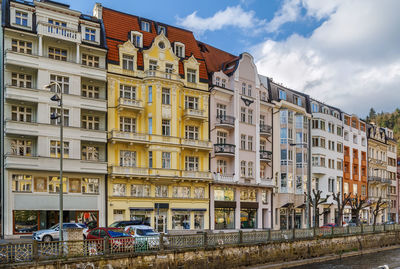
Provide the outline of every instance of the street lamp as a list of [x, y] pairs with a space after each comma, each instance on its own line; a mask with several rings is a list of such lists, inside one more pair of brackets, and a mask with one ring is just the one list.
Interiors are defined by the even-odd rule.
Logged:
[[[311, 194], [311, 156], [310, 131], [308, 135], [309, 137], [309, 143], [291, 143], [290, 146], [298, 146], [296, 145], [303, 146], [307, 146], [307, 150], [308, 158], [307, 163], [308, 161], [307, 170], [307, 193], [308, 195], [306, 195], [306, 208], [305, 206], [306, 211], [306, 213], [305, 211], [306, 217], [307, 229], [310, 229], [311, 225], [310, 224], [310, 206], [309, 195], [312, 195]], [[309, 130], [310, 130], [310, 120], [308, 120], [308, 126]]]
[[52, 86], [56, 86], [58, 90], [50, 99], [51, 101], [58, 102], [58, 106], [60, 107], [60, 114], [56, 113], [56, 112], [51, 114], [50, 119], [55, 120], [60, 119], [60, 175], [59, 198], [59, 241], [63, 241], [63, 231], [62, 233], [63, 225], [63, 152], [64, 154], [63, 135], [64, 116], [63, 107], [63, 96], [62, 89], [59, 83], [54, 81], [44, 87], [46, 89], [51, 90]]

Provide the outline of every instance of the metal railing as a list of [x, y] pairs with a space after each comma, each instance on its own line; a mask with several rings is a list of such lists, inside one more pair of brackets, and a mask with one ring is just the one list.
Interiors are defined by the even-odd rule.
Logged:
[[260, 133], [262, 134], [271, 135], [272, 133], [272, 127], [270, 125], [260, 124]]
[[43, 260], [56, 259], [62, 259], [76, 257], [84, 257], [100, 255], [111, 255], [141, 253], [153, 253], [161, 251], [203, 248], [218, 246], [244, 244], [253, 244], [266, 243], [276, 241], [284, 241], [304, 239], [341, 237], [346, 236], [398, 231], [400, 231], [400, 224], [385, 224], [373, 226], [368, 225], [340, 227], [301, 229], [279, 230], [262, 230], [223, 232], [214, 231], [214, 233], [200, 232], [193, 234], [169, 235], [165, 235], [145, 237], [134, 237], [95, 239], [72, 241], [63, 241], [41, 242], [34, 241], [28, 242], [0, 244], [0, 264], [10, 264], [28, 262], [38, 262]]
[[223, 125], [227, 125], [234, 126], [235, 122], [235, 117], [226, 115], [217, 115], [216, 120], [216, 124]]
[[217, 155], [219, 153], [230, 154], [235, 154], [235, 145], [231, 144], [214, 144], [214, 151]]
[[271, 161], [272, 159], [272, 151], [260, 150], [260, 159], [263, 160]]

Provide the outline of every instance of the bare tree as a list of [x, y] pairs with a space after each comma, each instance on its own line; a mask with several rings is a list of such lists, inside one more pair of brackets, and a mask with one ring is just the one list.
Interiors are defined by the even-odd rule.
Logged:
[[[314, 219], [313, 223], [314, 227], [319, 227], [319, 216], [323, 215], [325, 213], [323, 212], [319, 213], [318, 208], [321, 204], [326, 203], [330, 195], [328, 195], [324, 198], [321, 197], [322, 191], [313, 189], [312, 192], [313, 193], [307, 194], [305, 191], [305, 196], [307, 197], [308, 195], [308, 200], [311, 207], [313, 207]], [[330, 203], [328, 208], [329, 208], [333, 205], [331, 204]]]
[[382, 197], [380, 196], [378, 200], [375, 204], [375, 206], [372, 213], [373, 213], [374, 218], [373, 223], [374, 230], [375, 230], [376, 222], [377, 217], [379, 213], [383, 211], [386, 207], [384, 207], [387, 203], [386, 201], [382, 201]]
[[343, 199], [340, 192], [336, 192], [338, 193], [333, 193], [333, 199], [336, 201], [338, 209], [338, 217], [336, 225], [337, 224], [340, 228], [343, 224], [343, 212], [346, 205], [349, 204], [351, 198], [351, 193], [347, 194], [346, 193], [343, 195]]
[[360, 225], [360, 220], [359, 218], [361, 210], [369, 206], [367, 202], [367, 199], [362, 199], [360, 194], [360, 196], [358, 196], [356, 195], [355, 197], [350, 199], [349, 203], [351, 207], [353, 212], [355, 213], [356, 223], [357, 226]]

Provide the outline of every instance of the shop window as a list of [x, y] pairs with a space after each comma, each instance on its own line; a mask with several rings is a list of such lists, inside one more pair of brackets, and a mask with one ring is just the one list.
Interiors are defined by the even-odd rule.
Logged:
[[82, 193], [91, 194], [98, 194], [99, 192], [99, 179], [97, 178], [83, 178], [82, 181]]
[[31, 192], [32, 190], [32, 176], [28, 175], [27, 175], [16, 174], [12, 175], [12, 191], [17, 192]]
[[34, 180], [34, 188], [35, 192], [47, 192], [47, 179], [44, 177], [35, 177]]
[[215, 228], [216, 230], [227, 229], [235, 229], [235, 208], [215, 208]]
[[38, 213], [37, 211], [25, 210], [15, 210], [14, 212], [13, 210], [14, 222], [14, 233], [31, 233], [38, 230]]
[[244, 229], [256, 228], [256, 223], [257, 209], [242, 209], [240, 212], [241, 228]]
[[150, 226], [151, 211], [137, 210], [131, 210], [130, 213], [130, 220], [136, 221], [144, 225], [146, 225]]
[[[52, 193], [59, 193], [60, 191], [60, 179], [59, 177], [51, 176], [53, 177], [49, 177], [49, 192]], [[63, 192], [66, 193], [67, 191], [67, 178], [63, 177]]]
[[124, 216], [125, 210], [115, 209], [113, 211], [113, 215], [114, 221], [120, 221], [124, 220]]
[[233, 188], [227, 187], [215, 187], [214, 190], [214, 200], [219, 201], [235, 201], [235, 192]]
[[77, 216], [77, 222], [79, 223], [83, 223], [85, 224], [91, 229], [98, 227], [98, 212], [91, 212], [85, 211], [83, 212], [79, 212]]
[[79, 178], [70, 178], [69, 181], [69, 192], [72, 193], [80, 193], [81, 191], [81, 179]]
[[183, 230], [190, 229], [190, 212], [188, 211], [177, 211], [173, 213], [172, 220], [172, 229], [175, 230]]
[[194, 229], [199, 230], [203, 230], [204, 228], [204, 214], [199, 212], [200, 213], [194, 213]]

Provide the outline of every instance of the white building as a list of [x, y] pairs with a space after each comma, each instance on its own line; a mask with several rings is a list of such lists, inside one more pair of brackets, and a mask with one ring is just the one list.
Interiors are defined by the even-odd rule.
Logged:
[[70, 9], [68, 5], [46, 0], [30, 2], [5, 0], [2, 11], [6, 21], [3, 25], [5, 59], [4, 98], [5, 139], [4, 143], [5, 165], [2, 196], [4, 200], [3, 233], [7, 237], [30, 233], [38, 229], [44, 229], [58, 223], [59, 198], [58, 194], [59, 184], [60, 127], [58, 123], [50, 118], [51, 113], [60, 111], [57, 103], [49, 100], [59, 88], [54, 85], [50, 91], [43, 86], [57, 81], [63, 90], [64, 106], [64, 218], [64, 222], [93, 222], [104, 226], [105, 215], [105, 176], [107, 172], [106, 153], [106, 76], [104, 32], [101, 21], [95, 18]]
[[311, 133], [312, 135], [312, 183], [313, 189], [322, 191], [321, 196], [323, 198], [329, 197], [327, 201], [319, 207], [319, 226], [329, 223], [336, 223], [337, 219], [337, 203], [333, 200], [333, 195], [341, 191], [341, 184], [343, 176], [343, 124], [340, 110], [317, 101], [311, 98], [311, 111], [313, 116]]
[[387, 172], [387, 178], [391, 180], [391, 183], [389, 187], [390, 207], [390, 221], [394, 221], [399, 222], [398, 215], [398, 191], [397, 187], [398, 185], [396, 173], [397, 173], [397, 141], [394, 139], [393, 130], [386, 128], [382, 128], [385, 130], [388, 147], [387, 155], [388, 159]]

